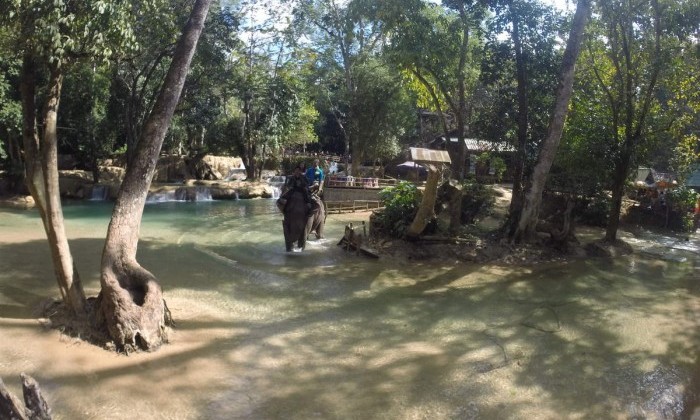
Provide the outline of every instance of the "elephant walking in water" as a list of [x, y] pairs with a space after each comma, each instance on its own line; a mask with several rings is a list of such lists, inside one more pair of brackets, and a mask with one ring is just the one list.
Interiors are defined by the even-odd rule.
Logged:
[[283, 224], [286, 252], [292, 251], [294, 243], [303, 250], [305, 247], [307, 238], [311, 231], [315, 231], [318, 239], [322, 238], [325, 219], [325, 204], [317, 194], [312, 196], [305, 178], [302, 165], [296, 165], [293, 176], [286, 181], [285, 192], [276, 203], [284, 215]]
[[283, 223], [283, 230], [285, 241], [286, 251], [291, 252], [296, 241], [298, 248], [304, 249], [306, 244], [307, 232], [307, 222], [309, 211], [309, 206], [303, 193], [299, 191], [291, 191], [286, 197], [286, 202], [283, 207], [283, 212], [284, 216]]
[[326, 213], [325, 208], [325, 204], [321, 198], [317, 195], [312, 195], [313, 204], [306, 223], [306, 238], [314, 231], [316, 239], [322, 239], [325, 222]]

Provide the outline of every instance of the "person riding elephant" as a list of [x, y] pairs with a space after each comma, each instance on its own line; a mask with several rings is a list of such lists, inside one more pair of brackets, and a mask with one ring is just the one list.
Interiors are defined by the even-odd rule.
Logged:
[[316, 239], [324, 239], [323, 233], [325, 222], [326, 213], [325, 210], [325, 204], [320, 196], [316, 194], [312, 194], [312, 199], [314, 203], [307, 219], [306, 228], [306, 234], [307, 238], [314, 231]]
[[291, 252], [296, 241], [298, 248], [304, 249], [306, 244], [307, 231], [306, 227], [307, 219], [312, 207], [312, 200], [304, 174], [303, 168], [299, 164], [295, 169], [293, 174], [287, 181], [285, 185], [285, 191], [278, 202], [280, 209], [283, 213], [284, 217], [283, 222], [283, 229], [286, 251]]
[[307, 182], [310, 187], [316, 185], [318, 185], [319, 190], [323, 190], [324, 172], [322, 168], [321, 169], [320, 163], [318, 159], [316, 159], [313, 164], [313, 165], [308, 168], [305, 173]]

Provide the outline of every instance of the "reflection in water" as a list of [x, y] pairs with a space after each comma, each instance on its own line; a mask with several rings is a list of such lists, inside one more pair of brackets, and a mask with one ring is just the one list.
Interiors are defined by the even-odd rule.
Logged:
[[[34, 375], [44, 387], [58, 419], [164, 418], [203, 419], [413, 418], [679, 418], [683, 409], [683, 389], [691, 382], [698, 353], [698, 291], [697, 249], [680, 249], [681, 242], [651, 236], [634, 245], [645, 252], [612, 261], [588, 260], [526, 268], [491, 266], [404, 264], [364, 259], [338, 249], [334, 244], [352, 215], [329, 215], [326, 241], [312, 241], [304, 254], [284, 253], [281, 220], [272, 199], [223, 202], [152, 203], [145, 209], [138, 260], [158, 277], [178, 325], [171, 343], [155, 353], [121, 357], [38, 328], [31, 311], [46, 297], [58, 295], [41, 224], [32, 212], [0, 211], [0, 377], [15, 385], [22, 370]], [[109, 203], [93, 202], [65, 206], [71, 245], [89, 294], [99, 291], [99, 259], [111, 207]]]

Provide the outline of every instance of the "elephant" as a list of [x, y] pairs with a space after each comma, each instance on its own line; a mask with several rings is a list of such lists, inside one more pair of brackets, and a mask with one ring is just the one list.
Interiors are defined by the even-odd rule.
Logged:
[[315, 233], [316, 239], [322, 239], [325, 222], [326, 213], [325, 208], [325, 204], [319, 196], [314, 194], [312, 197], [313, 202], [312, 209], [307, 218], [306, 229], [306, 239], [313, 232]]
[[295, 241], [300, 249], [304, 249], [306, 244], [307, 232], [307, 221], [309, 213], [309, 205], [306, 200], [304, 193], [300, 191], [292, 190], [283, 196], [278, 202], [278, 204], [284, 215], [283, 224], [283, 230], [285, 241], [286, 251], [291, 253]]

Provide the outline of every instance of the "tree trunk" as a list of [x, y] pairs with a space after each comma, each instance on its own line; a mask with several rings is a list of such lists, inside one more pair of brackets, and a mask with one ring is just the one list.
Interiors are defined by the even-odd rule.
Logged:
[[429, 222], [435, 215], [434, 209], [437, 196], [437, 192], [439, 177], [439, 172], [428, 164], [428, 177], [420, 206], [413, 221], [407, 230], [406, 234], [408, 238], [418, 238]]
[[24, 404], [15, 396], [10, 391], [0, 378], [0, 418], [14, 420], [50, 420], [52, 416], [51, 410], [41, 392], [39, 385], [31, 376], [21, 373], [22, 385], [23, 390]]
[[[659, 3], [653, 0], [652, 5], [654, 13], [654, 58], [652, 62], [651, 69], [637, 70], [631, 51], [632, 36], [622, 36], [621, 47], [624, 59], [620, 64], [615, 60], [617, 72], [616, 77], [622, 85], [622, 91], [623, 105], [619, 107], [611, 100], [611, 105], [613, 113], [613, 128], [617, 134], [619, 128], [618, 111], [624, 110], [624, 127], [625, 139], [615, 163], [610, 211], [604, 241], [608, 243], [615, 243], [617, 231], [619, 227], [623, 195], [626, 181], [637, 150], [645, 129], [645, 122], [655, 96], [654, 94], [659, 75], [664, 64], [661, 52], [661, 30]], [[649, 82], [645, 89], [640, 87], [640, 74], [649, 75]], [[632, 24], [619, 26], [625, 27], [630, 32]], [[642, 98], [641, 103], [638, 108], [638, 98]]]
[[85, 315], [85, 297], [81, 282], [74, 264], [65, 232], [64, 220], [62, 211], [58, 175], [56, 122], [62, 83], [62, 71], [55, 67], [51, 69], [49, 84], [44, 107], [44, 121], [45, 127], [41, 142], [36, 130], [35, 98], [36, 94], [35, 64], [30, 53], [26, 53], [23, 64], [21, 88], [23, 112], [23, 136], [25, 147], [25, 168], [28, 187], [37, 205], [47, 235], [56, 277], [64, 303], [75, 315], [81, 317]]
[[524, 200], [517, 227], [511, 238], [514, 243], [529, 239], [534, 236], [539, 214], [539, 209], [546, 180], [557, 151], [560, 142], [572, 92], [575, 66], [588, 17], [590, 12], [590, 0], [579, 0], [566, 48], [564, 53], [553, 113], [551, 118], [547, 136], [543, 143], [536, 165], [530, 178], [529, 187], [524, 196]]
[[623, 165], [623, 162], [618, 162], [615, 168], [610, 208], [608, 216], [608, 222], [606, 226], [606, 231], [604, 239], [604, 242], [613, 243], [617, 240], [616, 236], [619, 225], [621, 211], [622, 197], [624, 193], [624, 185], [627, 177], [628, 169], [628, 165]]
[[509, 219], [506, 226], [508, 235], [512, 235], [515, 231], [524, 200], [524, 185], [527, 139], [529, 120], [529, 112], [527, 88], [527, 78], [525, 58], [523, 54], [523, 50], [522, 41], [520, 35], [520, 23], [518, 19], [518, 15], [512, 0], [509, 5], [512, 23], [513, 27], [512, 32], [515, 54], [516, 63], [517, 97], [518, 110], [517, 115], [517, 144], [514, 163], [512, 197], [509, 209]]
[[197, 0], [179, 41], [164, 83], [157, 100], [143, 130], [132, 165], [128, 168], [114, 207], [103, 252], [101, 268], [101, 293], [99, 299], [101, 317], [118, 349], [125, 350], [140, 348], [144, 350], [154, 350], [167, 340], [165, 325], [166, 310], [161, 290], [154, 276], [136, 261], [136, 254], [139, 230], [146, 198], [166, 132], [179, 99], [198, 40], [202, 31], [211, 0]]

